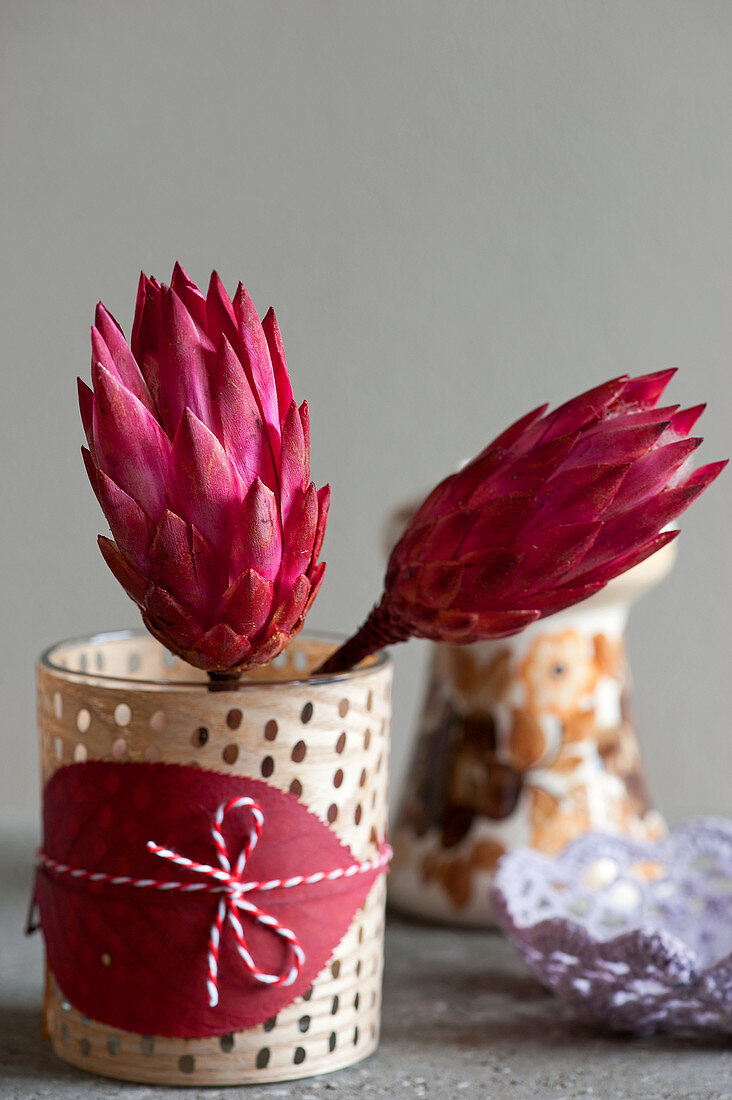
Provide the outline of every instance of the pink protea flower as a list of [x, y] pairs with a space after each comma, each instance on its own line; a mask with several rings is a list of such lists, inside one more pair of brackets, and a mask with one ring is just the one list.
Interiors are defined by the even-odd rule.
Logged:
[[712, 481], [727, 463], [719, 462], [691, 471], [692, 454], [703, 440], [688, 436], [704, 408], [655, 407], [674, 370], [633, 379], [624, 376], [588, 391], [548, 414], [544, 405], [511, 426], [469, 464], [437, 486], [415, 513], [393, 551], [388, 565], [383, 596], [360, 630], [319, 670], [333, 672], [350, 667], [372, 651], [411, 636], [458, 644], [516, 634], [530, 623], [589, 597], [613, 578], [636, 565], [676, 537], [678, 531], [665, 529]]
[[114, 319], [100, 303], [92, 330], [92, 391], [79, 379], [80, 408], [89, 448], [82, 448], [89, 477], [115, 541], [100, 536], [99, 544], [108, 566], [140, 609], [146, 626], [165, 646], [189, 662], [216, 675], [231, 675], [274, 658], [298, 631], [322, 581], [325, 565], [318, 562], [328, 512], [329, 486], [318, 491], [310, 481], [308, 408], [294, 402], [278, 325], [271, 309], [261, 322], [242, 284], [231, 301], [215, 271], [205, 297], [176, 263], [170, 287], [141, 275], [130, 346]]

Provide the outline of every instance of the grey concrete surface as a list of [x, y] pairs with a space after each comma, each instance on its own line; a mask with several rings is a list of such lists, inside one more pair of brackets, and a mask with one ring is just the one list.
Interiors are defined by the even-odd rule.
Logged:
[[388, 924], [382, 1041], [378, 1053], [352, 1069], [290, 1084], [220, 1089], [165, 1089], [117, 1083], [85, 1075], [57, 1060], [40, 1036], [42, 947], [39, 938], [25, 939], [21, 932], [28, 898], [30, 845], [15, 843], [0, 865], [2, 904], [0, 920], [0, 1099], [5, 1100], [148, 1100], [152, 1097], [218, 1100], [261, 1097], [265, 1100], [367, 1100], [383, 1096], [407, 1100], [723, 1100], [732, 1097], [732, 1045], [726, 1040], [691, 1041], [660, 1037], [639, 1040], [599, 1034], [583, 1026], [535, 981], [504, 939], [494, 933], [460, 932], [410, 924], [393, 917]]

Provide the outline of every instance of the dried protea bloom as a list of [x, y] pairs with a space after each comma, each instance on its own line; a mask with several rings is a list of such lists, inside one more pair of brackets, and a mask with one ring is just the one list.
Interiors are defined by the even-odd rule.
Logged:
[[273, 659], [299, 629], [322, 580], [325, 564], [317, 564], [327, 517], [329, 487], [319, 490], [310, 482], [308, 405], [297, 407], [292, 395], [279, 329], [272, 309], [261, 323], [248, 294], [240, 283], [232, 302], [215, 272], [205, 297], [177, 264], [169, 287], [141, 276], [130, 347], [115, 320], [100, 303], [92, 330], [92, 390], [79, 381], [80, 408], [90, 450], [82, 449], [90, 479], [115, 541], [100, 536], [99, 544], [109, 567], [139, 607], [147, 628], [170, 650], [213, 675], [228, 676]]
[[458, 644], [515, 634], [532, 622], [587, 598], [615, 577], [644, 560], [679, 534], [666, 528], [710, 483], [727, 463], [717, 462], [692, 471], [692, 456], [702, 439], [688, 436], [704, 408], [655, 407], [673, 370], [634, 379], [621, 376], [581, 395], [548, 414], [544, 405], [509, 428], [462, 470], [443, 481], [419, 507], [390, 556], [382, 599], [357, 634], [327, 661], [320, 671], [333, 672], [348, 668], [376, 649], [412, 636]]

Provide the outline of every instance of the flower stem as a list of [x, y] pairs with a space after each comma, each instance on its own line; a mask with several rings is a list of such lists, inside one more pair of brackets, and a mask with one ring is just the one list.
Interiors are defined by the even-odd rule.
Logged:
[[207, 673], [209, 680], [208, 690], [212, 692], [225, 691], [236, 687], [241, 677], [241, 672], [236, 670], [225, 670], [223, 671], [210, 671]]
[[394, 619], [382, 602], [373, 609], [359, 630], [317, 668], [313, 674], [332, 674], [346, 671], [354, 667], [366, 657], [390, 644], [394, 644], [406, 640], [410, 635], [410, 631]]

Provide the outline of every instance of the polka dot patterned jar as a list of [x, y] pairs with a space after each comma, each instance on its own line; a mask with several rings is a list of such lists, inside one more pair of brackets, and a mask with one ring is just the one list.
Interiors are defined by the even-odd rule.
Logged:
[[[387, 786], [392, 667], [389, 657], [381, 653], [351, 672], [333, 677], [307, 677], [333, 649], [337, 640], [300, 636], [272, 663], [245, 676], [235, 688], [210, 692], [206, 675], [173, 657], [145, 633], [119, 632], [60, 643], [43, 654], [38, 667], [38, 712], [44, 787], [61, 767], [86, 761], [171, 763], [196, 766], [229, 775], [256, 778], [295, 795], [346, 844], [357, 861], [375, 859], [387, 830]], [[376, 1049], [379, 1034], [385, 887], [383, 874], [377, 878], [332, 957], [305, 993], [261, 1025], [240, 1032], [199, 1039], [182, 1039], [120, 1031], [85, 1017], [70, 1004], [49, 970], [44, 1022], [55, 1052], [67, 1062], [107, 1076], [152, 1084], [224, 1085], [287, 1080], [329, 1071], [355, 1063]]]

